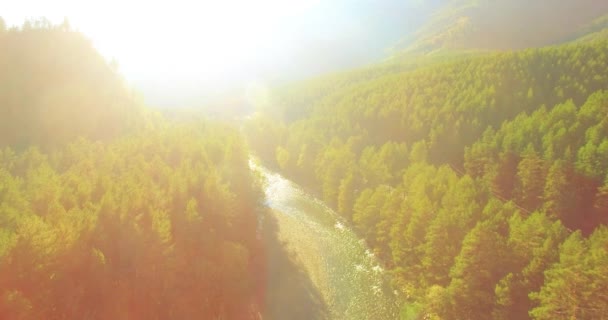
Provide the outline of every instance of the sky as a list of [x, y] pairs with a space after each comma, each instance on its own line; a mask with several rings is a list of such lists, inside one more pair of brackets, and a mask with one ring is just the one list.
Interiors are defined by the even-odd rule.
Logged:
[[364, 64], [380, 59], [386, 55], [386, 49], [421, 21], [419, 10], [426, 3], [422, 0], [244, 0], [198, 1], [174, 0], [170, 1], [80, 0], [20, 0], [0, 6], [0, 14], [9, 25], [21, 25], [25, 19], [44, 17], [58, 24], [68, 17], [71, 26], [87, 35], [96, 47], [106, 58], [116, 60], [123, 75], [130, 84], [141, 91], [148, 102], [167, 105], [193, 102], [198, 98], [252, 85], [270, 85]]

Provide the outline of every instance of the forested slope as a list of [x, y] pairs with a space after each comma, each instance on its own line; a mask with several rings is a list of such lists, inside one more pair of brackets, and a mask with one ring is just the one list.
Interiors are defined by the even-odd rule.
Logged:
[[114, 67], [107, 63], [82, 34], [71, 30], [68, 24], [56, 26], [43, 19], [27, 22], [20, 28], [7, 29], [0, 26], [0, 101], [0, 146], [10, 145], [21, 150], [35, 143], [45, 148], [68, 142], [75, 136], [106, 140], [120, 135], [142, 124], [142, 110], [126, 89]]
[[0, 225], [0, 286], [1, 290], [0, 315], [7, 319], [70, 319], [84, 317], [90, 319], [159, 319], [199, 317], [241, 319], [255, 316], [257, 293], [263, 260], [256, 234], [256, 214], [259, 190], [249, 171], [247, 154], [235, 130], [208, 125], [204, 130], [192, 128], [169, 128], [122, 139], [110, 145], [79, 141], [46, 155], [33, 148], [18, 154], [8, 149], [1, 152]]
[[42, 21], [26, 23], [22, 28], [0, 29], [0, 62], [3, 71], [0, 77], [0, 319], [257, 319], [264, 303], [265, 269], [264, 251], [257, 233], [257, 212], [263, 196], [257, 178], [252, 175], [248, 165], [249, 153], [237, 129], [204, 121], [169, 122], [137, 103], [125, 87], [118, 75], [79, 33], [71, 31], [67, 26], [52, 26]]
[[[409, 70], [389, 74], [328, 91], [306, 106], [305, 116], [285, 121], [260, 116], [246, 127], [260, 158], [316, 192], [331, 206], [348, 219], [395, 275], [395, 282], [407, 303], [403, 313], [404, 319], [597, 319], [608, 316], [608, 300], [602, 292], [608, 285], [605, 262], [608, 257], [606, 180], [608, 165], [606, 115], [608, 111], [608, 60], [606, 56], [608, 40], [598, 39], [552, 47], [511, 52], [468, 55], [455, 60], [437, 61]], [[285, 103], [273, 106], [284, 114], [298, 104]]]
[[520, 49], [543, 46], [562, 42], [570, 38], [581, 36], [597, 27], [596, 19], [608, 13], [608, 3], [604, 1], [588, 0], [539, 0], [531, 2], [524, 0], [446, 0], [431, 16], [428, 22], [407, 38], [403, 39], [397, 49], [403, 49], [402, 53], [425, 53], [447, 49], [490, 49], [499, 50]]

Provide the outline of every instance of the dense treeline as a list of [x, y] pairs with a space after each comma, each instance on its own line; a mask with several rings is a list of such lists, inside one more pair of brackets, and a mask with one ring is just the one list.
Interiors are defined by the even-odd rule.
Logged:
[[191, 128], [169, 128], [122, 139], [110, 145], [80, 141], [46, 155], [33, 148], [18, 154], [8, 149], [1, 151], [0, 230], [2, 235], [0, 269], [0, 316], [9, 319], [126, 319], [219, 318], [241, 319], [254, 316], [259, 275], [263, 262], [256, 234], [256, 207], [260, 194], [248, 166], [248, 156], [235, 130], [208, 125], [204, 130]]
[[[428, 20], [425, 24], [410, 37], [404, 38], [401, 45], [406, 52], [431, 52], [447, 48], [456, 49], [468, 48], [487, 49], [520, 49], [545, 46], [584, 35], [602, 27], [599, 23], [602, 15], [608, 13], [608, 2], [592, 0], [541, 0], [533, 2], [522, 0], [495, 0], [491, 1], [465, 0], [451, 0], [444, 3]], [[546, 9], [551, 6], [551, 10]]]
[[34, 143], [45, 148], [68, 142], [75, 136], [83, 136], [92, 139], [107, 139], [119, 136], [142, 124], [142, 110], [127, 91], [114, 67], [107, 63], [82, 34], [71, 30], [67, 22], [61, 25], [52, 25], [45, 19], [25, 22], [21, 28], [6, 28], [0, 20], [0, 65], [2, 72], [0, 76], [0, 146], [10, 145], [23, 150]]
[[[294, 121], [293, 128], [297, 128], [283, 144], [289, 149], [293, 165], [298, 161], [302, 148], [318, 150], [317, 141], [327, 142], [335, 137], [344, 141], [355, 136], [362, 136], [364, 144], [380, 145], [387, 141], [403, 142], [410, 146], [422, 139], [426, 140], [429, 151], [429, 160], [434, 163], [462, 163], [463, 146], [473, 143], [488, 126], [499, 127], [503, 121], [514, 117], [522, 111], [531, 112], [543, 104], [550, 107], [571, 98], [577, 104], [584, 102], [591, 93], [605, 88], [607, 80], [608, 62], [607, 54], [608, 41], [604, 40], [589, 43], [505, 53], [497, 53], [468, 57], [456, 61], [438, 62], [406, 72], [379, 77], [351, 86], [347, 85], [348, 90], [335, 89], [321, 99], [316, 99], [309, 117], [302, 121]], [[303, 163], [299, 166], [306, 172], [312, 172], [313, 163]], [[293, 104], [286, 104], [278, 109], [288, 109]], [[279, 102], [290, 101], [283, 98]]]
[[0, 319], [257, 319], [264, 304], [265, 276], [264, 248], [257, 234], [257, 214], [263, 195], [257, 178], [250, 173], [248, 151], [237, 130], [226, 125], [196, 120], [189, 123], [169, 122], [140, 106], [126, 90], [117, 74], [93, 49], [87, 40], [64, 25], [52, 26], [43, 20], [8, 30], [0, 22], [0, 65], [4, 66], [0, 79]]
[[426, 56], [420, 55], [395, 56], [380, 64], [369, 67], [333, 74], [323, 75], [312, 79], [277, 87], [273, 89], [268, 100], [261, 103], [265, 113], [277, 116], [289, 122], [297, 120], [310, 114], [314, 106], [329, 95], [338, 99], [345, 95], [351, 94], [353, 90], [357, 85], [390, 75], [412, 70], [432, 63], [452, 61], [468, 56], [480, 54], [475, 51], [449, 51], [445, 51]]
[[[395, 282], [407, 301], [403, 319], [598, 319], [608, 316], [608, 299], [603, 292], [608, 284], [608, 241], [605, 223], [608, 216], [606, 176], [608, 172], [608, 128], [606, 124], [608, 97], [607, 59], [608, 40], [599, 40], [518, 52], [494, 53], [464, 57], [455, 61], [440, 61], [408, 71], [381, 76], [315, 97], [306, 117], [279, 122], [261, 116], [246, 127], [260, 157], [318, 193], [330, 205], [349, 220], [394, 274]], [[289, 110], [292, 105], [286, 104], [276, 108]]]
[[606, 224], [608, 220], [607, 186], [608, 162], [608, 91], [603, 91], [592, 95], [579, 109], [571, 100], [549, 109], [543, 106], [529, 115], [525, 113], [518, 115], [514, 120], [503, 123], [499, 130], [488, 129], [480, 140], [467, 150], [465, 167], [471, 176], [480, 177], [490, 185], [495, 193], [502, 197], [512, 199], [528, 210], [542, 209], [551, 215], [558, 218], [570, 227], [588, 232], [600, 223]]

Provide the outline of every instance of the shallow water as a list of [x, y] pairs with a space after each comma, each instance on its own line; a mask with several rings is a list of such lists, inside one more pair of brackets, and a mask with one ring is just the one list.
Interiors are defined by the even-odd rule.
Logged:
[[365, 245], [336, 213], [314, 197], [306, 193], [294, 183], [264, 168], [253, 165], [254, 170], [260, 172], [266, 181], [265, 188], [266, 204], [271, 210], [271, 215], [276, 221], [279, 239], [286, 250], [295, 260], [317, 292], [326, 311], [322, 318], [333, 319], [397, 319], [399, 308], [395, 294], [388, 284], [387, 275], [374, 256]]

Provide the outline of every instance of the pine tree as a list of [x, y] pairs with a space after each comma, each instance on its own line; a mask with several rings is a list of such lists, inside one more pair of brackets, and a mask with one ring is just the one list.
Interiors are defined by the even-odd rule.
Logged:
[[463, 242], [461, 251], [450, 273], [452, 280], [448, 288], [452, 305], [449, 313], [442, 315], [445, 319], [483, 319], [488, 317], [492, 312], [494, 304], [494, 289], [499, 280], [505, 276], [507, 259], [506, 252], [506, 239], [499, 233], [500, 227], [500, 222], [485, 221], [479, 223], [468, 233]]
[[597, 192], [595, 197], [594, 208], [594, 214], [598, 221], [605, 224], [608, 223], [608, 175], [607, 175], [603, 186], [599, 188]]
[[543, 208], [547, 213], [555, 217], [568, 220], [571, 214], [573, 200], [571, 196], [570, 185], [564, 162], [560, 161], [555, 161], [548, 172], [544, 189], [543, 198], [544, 203]]
[[537, 208], [541, 202], [544, 186], [545, 176], [543, 160], [539, 157], [532, 146], [528, 145], [517, 168], [518, 185], [517, 190], [517, 201], [525, 208], [529, 210], [533, 210]]
[[585, 293], [585, 288], [590, 282], [585, 270], [587, 266], [585, 263], [585, 257], [587, 253], [587, 247], [585, 241], [582, 237], [581, 233], [577, 231], [568, 237], [568, 238], [560, 247], [560, 258], [559, 263], [553, 265], [550, 269], [545, 272], [545, 283], [539, 292], [531, 294], [532, 298], [539, 301], [539, 307], [533, 309], [530, 313], [533, 318], [539, 320], [550, 319], [554, 320], [579, 319], [587, 319], [583, 297]]

